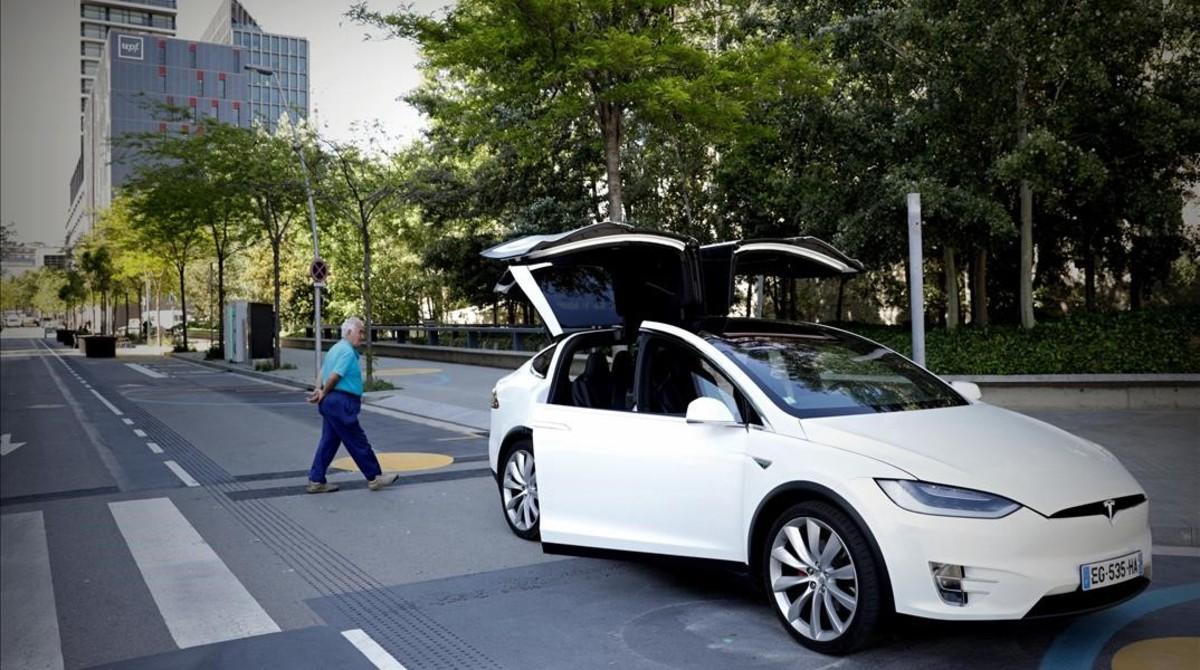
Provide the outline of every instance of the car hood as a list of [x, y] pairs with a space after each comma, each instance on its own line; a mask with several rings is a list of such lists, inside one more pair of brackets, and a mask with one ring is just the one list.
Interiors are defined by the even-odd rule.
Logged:
[[921, 480], [979, 490], [1004, 496], [1046, 515], [1074, 506], [1144, 492], [1137, 482], [1112, 454], [1098, 445], [1043, 422], [994, 406], [978, 403], [963, 407], [806, 419], [801, 422], [808, 439], [877, 459], [906, 471]]

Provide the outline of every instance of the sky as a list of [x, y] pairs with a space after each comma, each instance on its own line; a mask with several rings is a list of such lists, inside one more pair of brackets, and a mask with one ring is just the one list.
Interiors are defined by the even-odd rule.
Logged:
[[[69, 181], [79, 155], [79, 0], [0, 0], [0, 221], [14, 224], [18, 240], [62, 245], [69, 202]], [[362, 39], [369, 30], [342, 17], [353, 0], [241, 0], [265, 31], [306, 37], [310, 40], [311, 98], [321, 133], [342, 142], [355, 138], [354, 124], [380, 121], [384, 132], [397, 143], [418, 137], [424, 125], [419, 113], [398, 99], [421, 82], [415, 46], [403, 40]], [[198, 39], [212, 19], [220, 0], [178, 0], [177, 38]], [[419, 0], [414, 4], [419, 11], [434, 12], [451, 0]], [[374, 9], [389, 10], [401, 5], [400, 0], [371, 1]]]

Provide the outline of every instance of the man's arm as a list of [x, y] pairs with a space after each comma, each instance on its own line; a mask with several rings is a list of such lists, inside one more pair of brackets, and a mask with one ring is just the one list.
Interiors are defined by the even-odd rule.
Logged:
[[309, 403], [320, 403], [322, 399], [332, 391], [342, 376], [336, 372], [331, 374], [322, 388], [316, 390], [307, 397]]

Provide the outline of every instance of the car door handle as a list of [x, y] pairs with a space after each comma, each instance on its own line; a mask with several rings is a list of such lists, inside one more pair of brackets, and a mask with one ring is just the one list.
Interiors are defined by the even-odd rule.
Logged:
[[570, 427], [566, 424], [554, 422], [533, 422], [532, 426], [535, 430], [539, 430], [570, 431]]

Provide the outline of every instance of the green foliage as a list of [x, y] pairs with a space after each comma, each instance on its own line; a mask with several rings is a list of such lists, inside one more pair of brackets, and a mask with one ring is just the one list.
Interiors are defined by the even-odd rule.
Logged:
[[[1024, 330], [1016, 326], [966, 327], [951, 331], [940, 329], [926, 331], [926, 365], [938, 374], [971, 375], [1118, 373], [1198, 373], [1200, 367], [1200, 307], [1189, 307], [1146, 309], [1135, 312], [1079, 314], [1058, 320], [1041, 321], [1033, 330]], [[836, 324], [845, 329], [881, 343], [908, 356], [911, 352], [911, 330], [902, 326], [875, 326], [860, 324]]]
[[4, 278], [0, 285], [0, 311], [19, 311], [39, 314], [46, 317], [65, 313], [67, 303], [63, 293], [67, 283], [67, 276], [63, 271], [45, 267], [41, 267], [13, 277]]
[[380, 391], [393, 390], [397, 388], [390, 382], [382, 379], [374, 378], [364, 383], [364, 392]]

